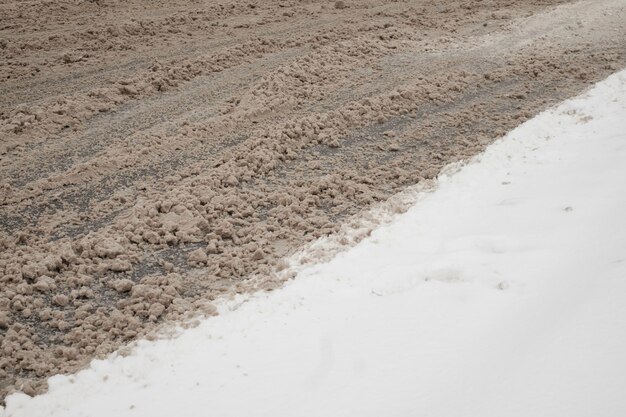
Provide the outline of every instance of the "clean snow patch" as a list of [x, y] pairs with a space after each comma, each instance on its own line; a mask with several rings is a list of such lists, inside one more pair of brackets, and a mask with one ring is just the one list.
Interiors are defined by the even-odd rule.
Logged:
[[437, 190], [353, 248], [325, 264], [308, 267], [281, 290], [254, 296], [234, 311], [226, 311], [175, 339], [141, 343], [129, 357], [94, 362], [91, 368], [77, 374], [51, 378], [49, 393], [33, 398], [18, 394], [8, 397], [4, 416], [221, 416], [495, 416], [625, 416], [626, 405], [626, 71], [598, 84], [593, 90], [523, 124], [455, 174], [440, 176]]

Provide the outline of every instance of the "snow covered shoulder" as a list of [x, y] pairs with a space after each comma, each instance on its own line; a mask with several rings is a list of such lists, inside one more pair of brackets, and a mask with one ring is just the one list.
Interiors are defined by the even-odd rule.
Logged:
[[389, 225], [376, 230], [368, 239], [328, 263], [305, 269], [283, 289], [269, 294], [258, 294], [233, 311], [226, 311], [173, 339], [140, 344], [131, 356], [94, 362], [91, 368], [71, 377], [52, 377], [49, 393], [32, 399], [19, 393], [8, 398], [4, 416], [223, 416], [497, 416], [625, 416], [626, 408], [626, 72], [621, 72], [598, 84], [593, 90], [537, 117], [519, 127], [459, 171], [440, 177], [438, 188]]

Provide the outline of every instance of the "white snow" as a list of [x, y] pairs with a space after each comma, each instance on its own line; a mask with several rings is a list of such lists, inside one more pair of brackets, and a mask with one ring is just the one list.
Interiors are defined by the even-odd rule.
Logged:
[[8, 398], [5, 417], [64, 416], [179, 416], [361, 416], [495, 416], [626, 416], [626, 71], [614, 75], [584, 95], [547, 112], [522, 125], [457, 172], [442, 176], [436, 191], [424, 196], [415, 206], [364, 241], [325, 264], [308, 267], [281, 290], [252, 297], [238, 307], [185, 332], [177, 339], [141, 343], [132, 356], [94, 362], [91, 368], [71, 377], [52, 377], [49, 393], [32, 399], [19, 393]]

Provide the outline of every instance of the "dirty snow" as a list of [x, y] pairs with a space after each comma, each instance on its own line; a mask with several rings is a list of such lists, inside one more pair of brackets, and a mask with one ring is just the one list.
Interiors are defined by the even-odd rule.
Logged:
[[222, 308], [222, 313], [175, 339], [141, 343], [130, 356], [94, 362], [91, 368], [75, 375], [51, 378], [49, 393], [31, 399], [22, 393], [8, 397], [4, 416], [247, 416], [586, 416], [626, 416], [626, 192], [626, 72], [622, 72], [597, 85], [593, 90], [523, 124], [470, 163], [440, 176], [438, 188], [389, 225], [376, 230], [369, 238], [327, 263], [306, 268], [285, 287], [272, 293], [240, 298]]
[[0, 49], [0, 352], [0, 406], [15, 389], [31, 395], [45, 393], [49, 376], [75, 373], [95, 358], [101, 358], [172, 323], [216, 311], [212, 303], [234, 293], [280, 288], [291, 274], [282, 275], [283, 259], [322, 236], [342, 240], [341, 232], [361, 211], [373, 209], [413, 184], [431, 182], [446, 165], [476, 156], [497, 138], [542, 111], [580, 93], [626, 64], [626, 0], [500, 0], [478, 1], [370, 0], [348, 1], [339, 10], [329, 1], [211, 0], [5, 0], [0, 2]]

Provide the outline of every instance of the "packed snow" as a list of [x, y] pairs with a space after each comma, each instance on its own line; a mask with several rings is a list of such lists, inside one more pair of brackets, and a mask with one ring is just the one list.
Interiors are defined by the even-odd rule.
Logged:
[[90, 368], [73, 376], [52, 377], [49, 393], [33, 398], [18, 393], [8, 398], [4, 417], [60, 416], [322, 416], [568, 416], [626, 416], [626, 142], [626, 70], [610, 77], [587, 93], [542, 114], [511, 132], [464, 166], [441, 175], [435, 192], [423, 195], [414, 207], [328, 263], [306, 267], [282, 289], [224, 303], [221, 314], [170, 340], [140, 343], [129, 356], [94, 362]]

